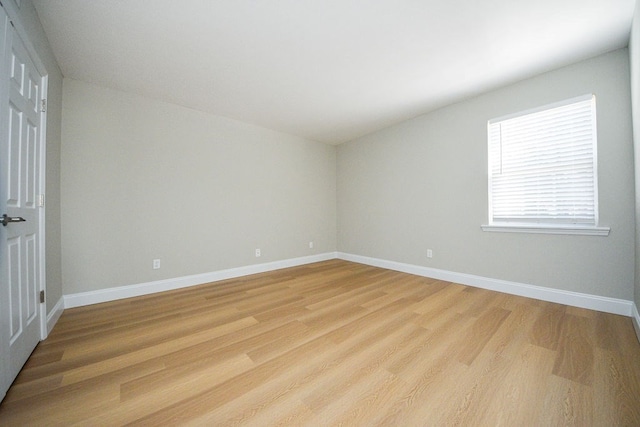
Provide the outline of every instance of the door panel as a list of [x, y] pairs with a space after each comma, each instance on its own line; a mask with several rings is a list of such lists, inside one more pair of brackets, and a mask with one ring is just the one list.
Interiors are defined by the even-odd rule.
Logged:
[[[7, 207], [19, 208], [20, 196], [20, 181], [19, 177], [20, 171], [20, 142], [19, 133], [11, 130], [8, 132], [9, 138], [9, 151], [7, 156], [8, 162], [8, 180], [6, 182], [8, 190], [8, 194], [6, 204]], [[9, 104], [9, 129], [19, 129], [21, 126], [21, 115], [14, 105]]]
[[2, 120], [0, 140], [0, 182], [4, 188], [0, 190], [0, 209], [10, 217], [22, 217], [26, 221], [7, 224], [0, 232], [0, 282], [5, 289], [0, 290], [0, 298], [6, 297], [8, 304], [2, 304], [0, 314], [0, 333], [4, 335], [0, 341], [3, 376], [3, 383], [0, 392], [1, 397], [22, 367], [39, 341], [41, 334], [41, 312], [39, 299], [40, 283], [40, 209], [37, 204], [40, 179], [40, 135], [42, 114], [39, 110], [43, 77], [39, 74], [24, 45], [12, 27], [6, 27], [1, 77], [7, 80], [0, 83], [0, 116]]
[[[10, 290], [15, 276], [14, 271], [9, 268], [10, 260], [19, 255], [19, 249], [12, 246], [15, 242], [7, 241], [6, 232], [0, 226], [0, 399], [3, 398], [11, 382], [9, 374], [9, 339], [13, 334], [13, 320], [9, 313], [8, 307], [12, 304]], [[5, 155], [11, 147], [7, 137], [7, 128], [11, 118], [9, 112], [7, 100], [8, 96], [9, 78], [0, 78], [0, 214], [6, 211], [7, 199], [11, 199], [10, 193], [12, 194], [8, 184], [9, 170]], [[10, 46], [9, 33], [9, 20], [3, 7], [0, 7], [0, 76], [9, 76], [4, 72], [10, 70], [5, 65], [7, 61], [7, 52]]]
[[34, 96], [38, 93], [40, 85], [32, 80], [36, 68], [30, 60], [26, 49], [14, 32], [12, 37], [11, 56], [11, 75], [9, 93], [10, 123], [8, 132], [11, 148], [8, 154], [10, 177], [8, 183], [12, 193], [7, 200], [7, 215], [25, 218], [25, 222], [11, 224], [7, 227], [7, 240], [18, 240], [19, 255], [15, 259], [15, 275], [18, 281], [17, 285], [12, 283], [12, 293], [19, 293], [11, 298], [12, 304], [10, 308], [11, 318], [20, 325], [12, 325], [13, 333], [10, 340], [10, 348], [11, 374], [17, 374], [39, 340], [40, 334], [37, 304], [37, 293], [39, 286], [37, 273], [39, 220], [35, 199], [38, 153], [36, 146], [39, 135], [39, 124], [40, 116]]
[[[21, 302], [20, 289], [21, 285], [20, 280], [21, 276], [19, 267], [21, 264], [20, 259], [21, 253], [20, 242], [20, 238], [12, 238], [7, 240], [7, 252], [8, 258], [7, 267], [10, 286], [9, 287], [9, 295], [10, 307], [19, 307]], [[10, 343], [14, 341], [13, 337], [19, 337], [21, 330], [20, 314], [19, 311], [10, 309]]]

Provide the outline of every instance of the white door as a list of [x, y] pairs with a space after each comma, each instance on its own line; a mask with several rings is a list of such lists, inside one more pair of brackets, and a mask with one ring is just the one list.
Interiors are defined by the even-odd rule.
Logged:
[[43, 79], [38, 72], [25, 47], [12, 25], [7, 25], [6, 15], [3, 9], [4, 54], [0, 76], [0, 117], [2, 121], [0, 139], [0, 229], [0, 297], [3, 301], [0, 310], [2, 359], [3, 381], [0, 396], [4, 395], [8, 387], [15, 378], [39, 341], [41, 334], [40, 282], [40, 211], [38, 201], [40, 181], [40, 156], [41, 106]]

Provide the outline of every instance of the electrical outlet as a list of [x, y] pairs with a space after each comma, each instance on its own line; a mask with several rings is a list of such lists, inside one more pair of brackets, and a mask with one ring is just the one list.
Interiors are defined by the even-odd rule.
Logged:
[[431, 258], [433, 257], [433, 253], [432, 249], [427, 249], [427, 258]]
[[160, 269], [161, 265], [161, 260], [159, 259], [154, 259], [153, 262], [153, 269]]
[[314, 243], [315, 242], [311, 241], [309, 243], [309, 247], [311, 250], [314, 246]]
[[255, 255], [256, 257], [260, 257], [261, 255], [261, 251], [259, 248], [255, 250]]

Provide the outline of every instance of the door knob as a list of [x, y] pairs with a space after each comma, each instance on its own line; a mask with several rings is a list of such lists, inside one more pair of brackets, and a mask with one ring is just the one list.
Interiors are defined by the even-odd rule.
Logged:
[[3, 226], [7, 226], [10, 223], [20, 222], [24, 222], [27, 220], [21, 217], [10, 217], [5, 214], [3, 214], [2, 217], [2, 224]]

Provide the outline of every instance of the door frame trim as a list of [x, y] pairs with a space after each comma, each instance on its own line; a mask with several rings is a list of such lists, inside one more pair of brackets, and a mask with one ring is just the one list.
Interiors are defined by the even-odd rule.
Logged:
[[[39, 267], [39, 292], [45, 291], [45, 301], [39, 305], [40, 313], [40, 339], [41, 341], [47, 338], [49, 330], [47, 323], [47, 303], [46, 278], [46, 197], [44, 203], [39, 208]], [[39, 175], [39, 189], [38, 194], [46, 195], [46, 147], [47, 115], [47, 107], [40, 114], [40, 131], [39, 146], [40, 150]], [[42, 99], [46, 99], [48, 92], [48, 74], [38, 69], [38, 71], [42, 77], [41, 82], [41, 91]]]

